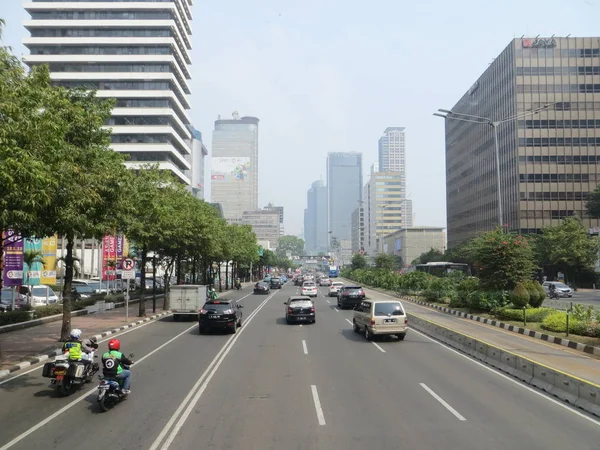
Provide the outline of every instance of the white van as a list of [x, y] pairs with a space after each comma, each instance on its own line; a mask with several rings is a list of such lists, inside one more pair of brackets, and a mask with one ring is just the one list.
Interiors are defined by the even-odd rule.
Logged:
[[45, 285], [29, 286], [23, 285], [19, 287], [19, 293], [24, 296], [28, 299], [31, 299], [31, 306], [40, 306], [44, 305], [57, 303], [59, 299], [51, 287]]

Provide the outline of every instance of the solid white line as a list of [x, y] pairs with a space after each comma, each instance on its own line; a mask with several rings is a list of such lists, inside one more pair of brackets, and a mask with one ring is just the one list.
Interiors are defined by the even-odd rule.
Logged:
[[461, 421], [466, 421], [466, 419], [439, 396], [425, 384], [423, 383], [419, 383], [422, 388], [424, 389], [431, 395], [449, 411], [456, 417]]
[[[162, 317], [167, 317], [171, 314], [167, 314], [165, 315], [147, 322], [135, 327], [125, 330], [114, 335], [110, 332], [103, 339], [98, 341], [98, 343], [102, 343], [116, 337], [138, 330], [143, 327], [152, 324], [157, 323]], [[34, 371], [42, 369], [44, 365], [41, 365], [27, 371], [21, 373], [5, 380], [0, 381], [0, 386], [8, 382]], [[54, 357], [52, 359], [48, 361], [54, 361]]]
[[335, 307], [334, 308], [335, 311], [339, 312], [339, 309]]
[[387, 352], [381, 347], [381, 346], [376, 343], [371, 341], [371, 343], [383, 353]]
[[[330, 301], [328, 300], [325, 301], [328, 303], [330, 303]], [[324, 295], [324, 297], [325, 297], [325, 296]]]
[[585, 419], [600, 427], [600, 421], [574, 409], [568, 405], [548, 396], [544, 393], [528, 386], [519, 381], [508, 376], [487, 365], [476, 360], [467, 355], [462, 353], [431, 337], [411, 327], [411, 330], [452, 352], [485, 369], [523, 388], [557, 405]]
[[323, 412], [319, 398], [317, 388], [315, 385], [311, 385], [311, 389], [314, 402], [317, 416], [319, 425], [321, 426], [326, 425], [326, 424]]
[[307, 345], [305, 340], [302, 340], [302, 345], [304, 354], [306, 355], [308, 354]]
[[[61, 415], [66, 411], [84, 399], [89, 395], [97, 390], [97, 386], [82, 395], [34, 426], [12, 440], [0, 448], [0, 450], [6, 450], [22, 440], [57, 417]], [[143, 357], [136, 361], [136, 365], [140, 363], [178, 338], [187, 333], [193, 328], [197, 326], [195, 323], [194, 325], [190, 327], [155, 349]]]
[[344, 319], [351, 325], [353, 325], [353, 322], [348, 319]]
[[[251, 314], [245, 321], [245, 326], [234, 335], [230, 337], [189, 392], [151, 446], [149, 450], [154, 450], [158, 449], [161, 443], [167, 436], [161, 449], [165, 450], [169, 448], [179, 431], [189, 416], [217, 370], [237, 340], [248, 327], [247, 326], [257, 314], [276, 293], [273, 293], [266, 298]], [[180, 414], [184, 408], [183, 414]]]

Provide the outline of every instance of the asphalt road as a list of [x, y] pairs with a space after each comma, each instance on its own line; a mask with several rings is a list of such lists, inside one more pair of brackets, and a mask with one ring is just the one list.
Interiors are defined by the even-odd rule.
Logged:
[[196, 323], [174, 322], [168, 318], [128, 332], [121, 337], [124, 352], [136, 352], [131, 397], [107, 413], [100, 413], [95, 403], [95, 385], [89, 385], [68, 399], [56, 398], [38, 369], [0, 385], [0, 449], [64, 448], [109, 449], [179, 449], [202, 448], [254, 450], [281, 449], [481, 449], [600, 449], [600, 422], [573, 410], [411, 330], [404, 341], [386, 340], [369, 343], [350, 329], [351, 311], [338, 311], [334, 300], [320, 295], [316, 300], [317, 324], [285, 325], [283, 301], [298, 291], [290, 283], [282, 290], [265, 297], [249, 294], [249, 288], [227, 296], [243, 299], [245, 324], [236, 335], [198, 335]]

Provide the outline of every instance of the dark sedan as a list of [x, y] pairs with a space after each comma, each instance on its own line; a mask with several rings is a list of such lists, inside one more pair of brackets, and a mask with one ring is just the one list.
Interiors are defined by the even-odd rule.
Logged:
[[261, 281], [261, 282], [256, 283], [254, 287], [254, 294], [269, 294], [270, 290], [270, 284], [266, 282]]
[[361, 286], [343, 286], [338, 292], [337, 299], [338, 297], [337, 303], [339, 308], [344, 309], [357, 306], [365, 299], [365, 293]]
[[282, 282], [280, 278], [272, 278], [270, 282], [270, 288], [273, 289], [281, 289], [282, 287]]
[[200, 312], [198, 317], [199, 325], [199, 333], [201, 334], [215, 329], [226, 330], [231, 333], [235, 333], [238, 327], [242, 327], [242, 314], [241, 309], [243, 306], [238, 304], [235, 300], [212, 300], [205, 303]]
[[286, 307], [286, 322], [289, 324], [297, 322], [302, 322], [315, 323], [316, 321], [314, 302], [308, 296], [294, 296], [289, 298], [287, 302], [283, 302]]

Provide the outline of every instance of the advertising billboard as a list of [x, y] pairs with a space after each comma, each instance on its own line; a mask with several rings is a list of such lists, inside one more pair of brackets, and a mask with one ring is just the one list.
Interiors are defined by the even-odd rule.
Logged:
[[44, 266], [41, 275], [41, 284], [50, 285], [56, 284], [56, 270], [57, 248], [57, 236], [52, 236], [42, 239], [42, 250], [44, 262]]
[[43, 267], [42, 263], [39, 259], [43, 259], [42, 246], [42, 239], [33, 237], [24, 239], [24, 252], [34, 252], [42, 257], [36, 260], [32, 262], [31, 267], [25, 262], [23, 268], [23, 284], [28, 285], [35, 286], [39, 285]]
[[249, 157], [213, 157], [211, 163], [212, 161], [211, 179], [218, 181], [245, 181], [250, 177], [251, 162]]
[[4, 258], [3, 271], [3, 286], [18, 286], [22, 284], [23, 272], [23, 249], [24, 245], [23, 240], [20, 235], [11, 230], [8, 230], [3, 233]]

